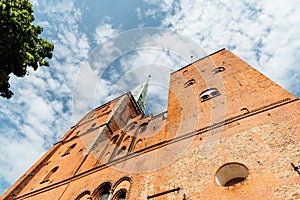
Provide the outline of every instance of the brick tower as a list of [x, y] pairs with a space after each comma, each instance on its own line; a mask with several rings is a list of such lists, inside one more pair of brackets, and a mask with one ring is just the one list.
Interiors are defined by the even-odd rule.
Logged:
[[143, 200], [147, 199], [162, 200], [168, 199], [177, 200], [194, 200], [205, 199], [209, 200], [256, 199], [300, 199], [300, 102], [297, 98], [264, 76], [228, 50], [222, 49], [187, 66], [171, 74], [167, 112], [156, 115], [144, 116], [142, 103], [146, 91], [125, 94], [91, 111], [73, 127], [9, 189], [4, 193], [1, 199], [36, 200], [44, 199], [55, 200], [69, 200], [132, 199]]

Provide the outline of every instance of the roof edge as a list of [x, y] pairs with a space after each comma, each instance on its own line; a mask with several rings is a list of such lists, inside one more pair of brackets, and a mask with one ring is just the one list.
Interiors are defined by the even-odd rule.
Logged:
[[203, 57], [185, 66], [171, 73], [171, 75], [189, 66], [199, 61], [211, 56], [224, 50], [226, 50], [226, 48], [223, 48], [219, 50]]

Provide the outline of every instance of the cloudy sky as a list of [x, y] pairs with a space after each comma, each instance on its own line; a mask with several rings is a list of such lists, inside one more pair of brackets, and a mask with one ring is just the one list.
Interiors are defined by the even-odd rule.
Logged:
[[300, 97], [300, 15], [299, 0], [276, 0], [272, 1], [248, 0], [233, 1], [229, 0], [146, 0], [142, 1], [106, 0], [75, 1], [69, 0], [52, 1], [40, 0], [30, 0], [34, 6], [36, 19], [34, 23], [43, 26], [44, 30], [42, 36], [55, 45], [54, 56], [50, 61], [50, 68], [42, 67], [35, 71], [30, 70], [29, 75], [24, 78], [11, 77], [11, 86], [15, 95], [11, 100], [0, 99], [0, 195], [19, 177], [88, 110], [98, 106], [130, 90], [142, 83], [151, 73], [147, 113], [158, 113], [166, 110], [166, 99], [168, 84], [168, 74], [199, 58], [225, 47], [245, 60], [254, 67], [295, 95]]

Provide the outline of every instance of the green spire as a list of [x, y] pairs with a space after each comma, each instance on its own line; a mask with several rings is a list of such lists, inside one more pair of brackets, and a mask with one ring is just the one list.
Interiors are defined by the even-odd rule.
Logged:
[[147, 93], [148, 87], [149, 82], [151, 75], [149, 75], [148, 80], [131, 91], [131, 92], [139, 107], [141, 111], [145, 114], [146, 100]]

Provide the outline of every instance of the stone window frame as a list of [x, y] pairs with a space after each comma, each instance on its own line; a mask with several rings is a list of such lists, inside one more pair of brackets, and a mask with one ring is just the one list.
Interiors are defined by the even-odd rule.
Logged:
[[230, 187], [235, 186], [241, 183], [245, 182], [245, 181], [249, 175], [249, 170], [244, 164], [236, 162], [231, 162], [229, 163], [224, 164], [220, 167], [219, 167], [215, 174], [215, 181], [217, 185], [224, 187]]
[[218, 67], [213, 70], [212, 71], [213, 74], [217, 74], [223, 71], [225, 71], [225, 68], [223, 66], [219, 66], [221, 67]]
[[186, 88], [192, 85], [196, 82], [195, 79], [191, 79], [185, 83], [184, 86]]
[[211, 88], [206, 90], [205, 89], [202, 93], [201, 91], [200, 98], [201, 102], [203, 102], [211, 99], [220, 95], [221, 95], [220, 92], [216, 89], [218, 88]]
[[[112, 200], [125, 200], [126, 198], [127, 193], [128, 193], [126, 189], [121, 189], [117, 191], [112, 198]], [[121, 195], [125, 195], [125, 197], [121, 197]]]

